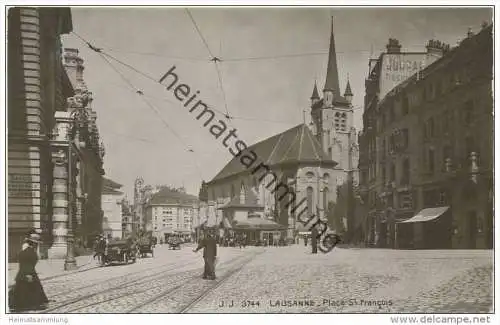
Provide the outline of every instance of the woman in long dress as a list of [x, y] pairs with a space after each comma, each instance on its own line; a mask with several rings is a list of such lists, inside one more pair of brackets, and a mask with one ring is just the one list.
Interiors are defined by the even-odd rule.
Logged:
[[40, 281], [35, 269], [38, 259], [36, 247], [40, 243], [38, 234], [34, 234], [32, 233], [26, 238], [21, 251], [18, 256], [19, 264], [19, 269], [15, 279], [15, 285], [9, 292], [9, 308], [11, 312], [20, 312], [32, 310], [45, 310], [48, 300]]

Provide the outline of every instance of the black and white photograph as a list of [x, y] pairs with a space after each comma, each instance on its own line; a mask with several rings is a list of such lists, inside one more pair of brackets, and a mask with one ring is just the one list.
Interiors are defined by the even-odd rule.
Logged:
[[5, 302], [2, 313], [9, 324], [24, 324], [19, 315], [118, 314], [323, 314], [350, 315], [340, 324], [353, 324], [358, 314], [384, 314], [380, 324], [495, 324], [494, 275], [494, 70], [495, 6], [302, 6], [223, 6], [212, 4], [182, 6], [56, 5], [24, 6], [13, 2], [4, 6], [5, 30], [5, 78], [4, 223]]

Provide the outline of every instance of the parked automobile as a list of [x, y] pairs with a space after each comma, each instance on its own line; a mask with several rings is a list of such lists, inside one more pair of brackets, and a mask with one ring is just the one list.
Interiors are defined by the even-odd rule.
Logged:
[[131, 262], [134, 263], [136, 262], [136, 256], [135, 252], [131, 246], [130, 242], [126, 240], [115, 240], [109, 242], [106, 246], [104, 254], [104, 258], [102, 260], [102, 265], [106, 266], [114, 264], [114, 263], [127, 264]]

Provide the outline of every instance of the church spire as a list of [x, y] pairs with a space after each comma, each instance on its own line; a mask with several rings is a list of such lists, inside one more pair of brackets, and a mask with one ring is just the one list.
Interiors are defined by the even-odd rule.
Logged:
[[315, 82], [312, 94], [310, 99], [312, 100], [314, 99], [318, 99], [320, 98], [319, 95], [316, 82]]
[[334, 96], [340, 96], [340, 92], [337, 62], [335, 44], [334, 34], [333, 29], [333, 18], [332, 16], [331, 29], [330, 44], [329, 53], [327, 73], [324, 91], [328, 91], [333, 92]]
[[349, 74], [347, 77], [347, 83], [346, 88], [344, 93], [344, 97], [350, 102], [352, 101], [353, 95], [351, 88], [349, 78]]
[[320, 99], [317, 87], [316, 81], [315, 80], [313, 91], [310, 99], [311, 101], [311, 108], [314, 108], [314, 106]]

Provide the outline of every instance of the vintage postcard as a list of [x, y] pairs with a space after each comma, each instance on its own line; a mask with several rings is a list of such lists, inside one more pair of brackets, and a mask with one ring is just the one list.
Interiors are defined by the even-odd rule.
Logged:
[[5, 7], [6, 42], [5, 113], [5, 207], [5, 311], [10, 323], [25, 324], [27, 316], [82, 314], [235, 314], [289, 313], [310, 314], [390, 314], [387, 323], [493, 323], [494, 311], [494, 7], [324, 7], [219, 7], [27, 6], [12, 4]]

